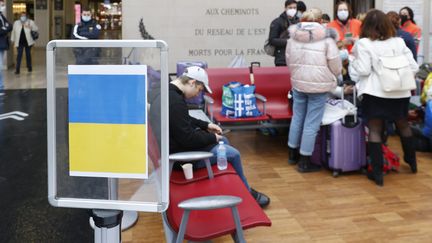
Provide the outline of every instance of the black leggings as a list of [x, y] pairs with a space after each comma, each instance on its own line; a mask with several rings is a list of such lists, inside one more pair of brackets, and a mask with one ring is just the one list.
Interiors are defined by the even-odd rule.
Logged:
[[[368, 120], [368, 126], [369, 130], [368, 141], [371, 142], [379, 143], [383, 142], [382, 133], [383, 135], [384, 124], [384, 120], [382, 119], [375, 119], [377, 118]], [[410, 127], [406, 118], [402, 118], [400, 119], [395, 121], [395, 123], [400, 135], [400, 137], [410, 137], [412, 136], [412, 132]]]

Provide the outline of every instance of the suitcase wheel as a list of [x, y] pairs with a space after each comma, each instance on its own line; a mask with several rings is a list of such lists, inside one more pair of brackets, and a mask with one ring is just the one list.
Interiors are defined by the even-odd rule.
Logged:
[[339, 176], [339, 171], [333, 171], [332, 175], [335, 179], [336, 178]]

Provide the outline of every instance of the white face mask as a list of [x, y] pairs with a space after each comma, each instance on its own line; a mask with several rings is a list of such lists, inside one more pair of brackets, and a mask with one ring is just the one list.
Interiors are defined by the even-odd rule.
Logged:
[[339, 20], [344, 21], [346, 21], [348, 19], [349, 13], [347, 10], [339, 10], [337, 13], [337, 15], [339, 19]]
[[286, 14], [290, 17], [294, 17], [296, 15], [297, 11], [296, 9], [288, 9], [287, 11], [286, 9]]
[[301, 19], [303, 15], [301, 12], [297, 12], [296, 17], [299, 19]]
[[91, 16], [82, 16], [82, 20], [85, 22], [87, 22], [91, 20]]
[[0, 6], [0, 12], [5, 12], [6, 10], [6, 6], [2, 5], [4, 6]]
[[23, 23], [24, 22], [27, 20], [27, 17], [25, 16], [21, 16], [20, 19]]

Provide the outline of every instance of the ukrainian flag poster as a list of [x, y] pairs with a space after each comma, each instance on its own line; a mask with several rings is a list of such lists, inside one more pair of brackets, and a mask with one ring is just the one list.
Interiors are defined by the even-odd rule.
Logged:
[[148, 178], [147, 153], [147, 110], [146, 99], [147, 67], [143, 65], [68, 65], [68, 76], [69, 88], [68, 92], [69, 110], [69, 171], [71, 176], [103, 177], [116, 178], [137, 178], [144, 179]]

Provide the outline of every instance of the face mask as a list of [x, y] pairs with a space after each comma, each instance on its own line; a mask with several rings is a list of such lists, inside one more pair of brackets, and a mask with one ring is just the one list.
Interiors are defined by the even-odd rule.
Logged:
[[85, 22], [87, 22], [91, 20], [91, 16], [82, 16], [82, 20]]
[[337, 12], [338, 19], [342, 21], [346, 21], [348, 18], [349, 12], [346, 10], [341, 10]]
[[342, 61], [348, 60], [349, 56], [348, 50], [347, 49], [343, 49], [339, 51], [339, 54]]
[[325, 28], [327, 28], [327, 23], [323, 23], [322, 26]]
[[295, 9], [288, 9], [286, 12], [286, 14], [290, 17], [294, 17], [296, 14], [297, 10]]
[[401, 20], [401, 24], [403, 25], [408, 19], [408, 16], [406, 15], [402, 15], [400, 16]]
[[6, 7], [4, 6], [0, 6], [0, 12], [5, 12], [6, 11]]
[[297, 12], [296, 17], [299, 19], [301, 19], [303, 15], [301, 12]]
[[27, 17], [25, 16], [21, 16], [20, 19], [23, 23], [24, 22], [27, 20]]

